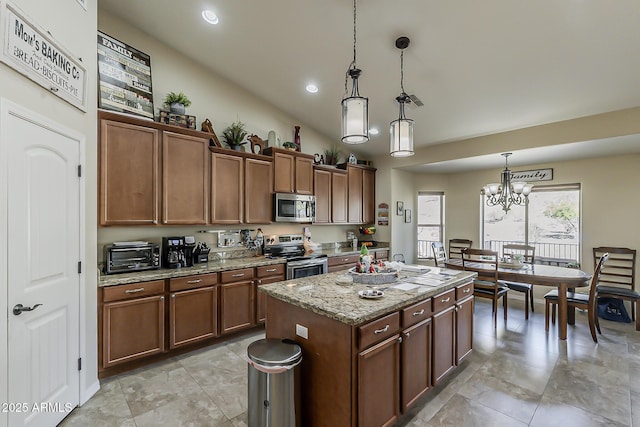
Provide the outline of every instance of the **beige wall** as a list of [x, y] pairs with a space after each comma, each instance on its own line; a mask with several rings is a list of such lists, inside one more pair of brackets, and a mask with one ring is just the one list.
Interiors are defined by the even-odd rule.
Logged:
[[[86, 203], [85, 253], [82, 255], [85, 268], [83, 278], [81, 313], [81, 356], [84, 362], [81, 374], [81, 401], [87, 400], [91, 391], [97, 388], [97, 325], [96, 302], [97, 298], [96, 251], [96, 149], [96, 77], [97, 73], [96, 56], [97, 2], [88, 1], [86, 12], [77, 1], [57, 2], [38, 2], [23, 0], [13, 0], [14, 4], [25, 14], [30, 21], [51, 34], [57, 42], [73, 55], [79, 57], [86, 68], [87, 81], [87, 112], [83, 112], [57, 97], [45, 89], [0, 62], [0, 97], [12, 101], [78, 132], [86, 136], [86, 145], [84, 149], [86, 156], [84, 172], [86, 192], [84, 196]], [[0, 335], [0, 342], [5, 342], [6, 330], [1, 330]], [[0, 289], [0, 295], [6, 295], [6, 289]]]

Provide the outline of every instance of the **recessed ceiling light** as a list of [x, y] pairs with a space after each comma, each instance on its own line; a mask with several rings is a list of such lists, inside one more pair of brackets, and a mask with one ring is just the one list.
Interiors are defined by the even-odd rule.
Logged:
[[219, 19], [218, 17], [213, 11], [209, 10], [203, 10], [202, 15], [203, 19], [207, 22], [214, 25], [219, 23]]
[[317, 93], [319, 89], [317, 85], [313, 84], [307, 84], [306, 86], [306, 90], [311, 93]]
[[375, 135], [379, 134], [379, 130], [376, 128], [370, 128], [369, 131], [370, 134]]

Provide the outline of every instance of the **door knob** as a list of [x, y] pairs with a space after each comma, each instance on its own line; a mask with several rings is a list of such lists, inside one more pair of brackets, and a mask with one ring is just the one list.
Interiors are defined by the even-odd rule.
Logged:
[[32, 307], [26, 307], [21, 304], [18, 304], [13, 307], [13, 314], [15, 315], [19, 315], [24, 311], [32, 311], [39, 307], [43, 305], [44, 304], [37, 304]]

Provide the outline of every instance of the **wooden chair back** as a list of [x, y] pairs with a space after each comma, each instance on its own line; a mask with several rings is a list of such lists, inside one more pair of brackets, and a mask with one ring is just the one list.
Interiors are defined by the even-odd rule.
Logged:
[[444, 267], [447, 257], [446, 251], [442, 242], [432, 242], [432, 249], [434, 258], [434, 262], [436, 267]]
[[515, 255], [522, 255], [523, 257], [522, 262], [530, 264], [534, 264], [535, 260], [535, 246], [530, 245], [518, 244], [505, 244], [503, 247], [503, 257], [509, 257], [513, 259]]
[[597, 286], [603, 277], [603, 273], [604, 265], [610, 258], [609, 253], [603, 253], [600, 257], [591, 280], [589, 292], [588, 310], [597, 318]]
[[[462, 264], [463, 270], [467, 270], [469, 268], [473, 269], [473, 264], [478, 268], [482, 271], [475, 270], [473, 271], [478, 271], [478, 278], [475, 284], [475, 287], [494, 289], [498, 289], [498, 253], [494, 251], [483, 249], [466, 248], [461, 251], [462, 259]], [[483, 283], [481, 282], [490, 282], [491, 285]]]
[[608, 261], [606, 267], [602, 269], [600, 280], [600, 284], [607, 286], [617, 286], [630, 289], [635, 290], [636, 249], [612, 247], [597, 247], [593, 248], [594, 262], [594, 267], [596, 267], [601, 257], [605, 254], [609, 253]]
[[458, 258], [458, 259], [462, 258], [462, 249], [471, 248], [472, 244], [473, 244], [472, 240], [464, 239], [450, 239], [449, 242], [449, 255], [448, 255], [450, 259]]

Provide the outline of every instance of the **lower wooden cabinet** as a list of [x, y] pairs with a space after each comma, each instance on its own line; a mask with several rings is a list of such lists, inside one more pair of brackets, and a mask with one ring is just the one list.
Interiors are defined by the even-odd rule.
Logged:
[[208, 286], [206, 287], [171, 293], [169, 301], [170, 311], [170, 325], [169, 348], [172, 349], [210, 338], [218, 336], [217, 319], [217, 286]]
[[255, 325], [255, 293], [254, 272], [253, 268], [242, 269], [227, 271], [221, 273], [221, 284], [219, 288], [220, 294], [219, 300], [220, 314], [220, 333], [223, 334], [229, 333]]
[[358, 358], [358, 425], [362, 427], [371, 426], [389, 426], [400, 416], [400, 336], [396, 334], [389, 338], [359, 353]]
[[411, 405], [429, 389], [431, 385], [431, 358], [432, 336], [432, 320], [429, 318], [402, 331], [401, 360], [401, 368], [402, 366], [401, 379], [402, 390], [401, 397], [401, 409], [403, 413], [407, 411]]
[[358, 253], [353, 255], [348, 255], [329, 257], [328, 260], [328, 272], [330, 273], [338, 271], [347, 270], [355, 266], [360, 258]]
[[468, 356], [472, 353], [473, 337], [473, 324], [474, 298], [471, 296], [456, 302], [456, 364], [458, 365]]
[[453, 306], [433, 315], [433, 339], [432, 370], [433, 384], [436, 385], [456, 366], [455, 355], [455, 307]]

